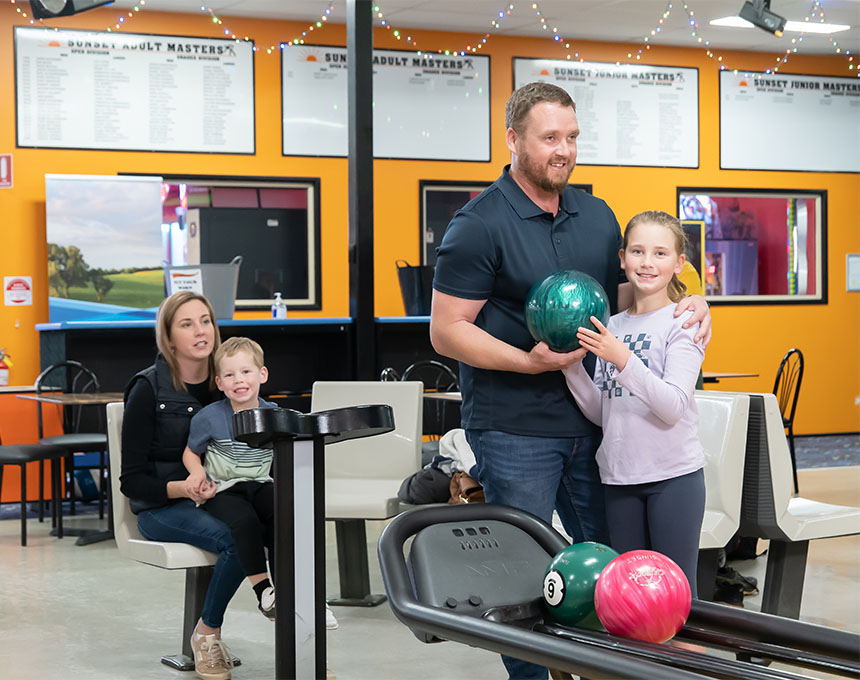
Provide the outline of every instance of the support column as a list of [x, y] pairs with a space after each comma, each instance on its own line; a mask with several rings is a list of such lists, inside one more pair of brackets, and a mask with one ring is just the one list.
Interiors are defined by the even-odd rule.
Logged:
[[376, 344], [374, 328], [374, 217], [373, 206], [374, 182], [373, 178], [372, 43], [372, 0], [347, 0], [348, 123], [348, 141], [349, 273], [350, 314], [354, 325], [354, 353], [355, 378], [359, 380], [376, 380]]

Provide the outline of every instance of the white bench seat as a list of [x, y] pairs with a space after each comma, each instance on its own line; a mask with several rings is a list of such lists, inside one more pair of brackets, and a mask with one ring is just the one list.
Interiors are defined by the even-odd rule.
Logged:
[[328, 600], [331, 605], [373, 606], [385, 601], [385, 595], [370, 594], [369, 569], [365, 520], [388, 520], [409, 506], [398, 499], [397, 492], [403, 480], [420, 469], [423, 419], [423, 383], [419, 381], [319, 381], [313, 384], [311, 408], [313, 412], [369, 404], [388, 404], [393, 408], [395, 430], [379, 436], [342, 442], [325, 450], [326, 518], [335, 522], [337, 541], [340, 597]]
[[829, 504], [799, 497], [791, 498], [779, 526], [796, 541], [803, 540], [808, 540], [860, 533], [860, 508]]
[[778, 402], [774, 394], [750, 394], [750, 410], [745, 465], [741, 528], [742, 535], [770, 539], [761, 608], [763, 612], [799, 619], [809, 540], [860, 534], [860, 508], [840, 506], [792, 496], [793, 482], [791, 455]]
[[343, 479], [326, 480], [326, 519], [331, 520], [359, 518], [381, 520], [388, 519], [400, 513], [402, 501], [396, 496], [402, 480], [362, 478], [358, 486], [353, 480]]
[[749, 410], [749, 398], [746, 394], [703, 391], [698, 389], [694, 395], [699, 415], [699, 438], [704, 448], [706, 461], [705, 468], [706, 505], [700, 537], [700, 550], [724, 548], [740, 527], [741, 499], [748, 414]]

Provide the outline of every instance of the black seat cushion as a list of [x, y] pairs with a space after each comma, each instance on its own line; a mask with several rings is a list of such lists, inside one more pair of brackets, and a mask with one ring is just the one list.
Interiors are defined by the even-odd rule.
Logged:
[[40, 440], [40, 444], [62, 446], [68, 451], [78, 452], [107, 451], [107, 437], [105, 434], [93, 433], [71, 433], [56, 436], [44, 437]]
[[68, 453], [64, 447], [40, 444], [13, 444], [11, 445], [0, 445], [0, 465], [20, 464], [47, 459], [55, 459], [64, 457]]

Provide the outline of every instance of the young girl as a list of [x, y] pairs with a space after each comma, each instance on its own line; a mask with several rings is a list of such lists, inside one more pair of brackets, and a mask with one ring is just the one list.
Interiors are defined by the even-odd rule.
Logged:
[[647, 211], [634, 216], [626, 227], [619, 259], [635, 294], [632, 308], [611, 317], [607, 328], [592, 316], [597, 332], [579, 328], [582, 357], [587, 349], [598, 357], [593, 382], [579, 361], [564, 371], [568, 386], [585, 416], [603, 428], [603, 441], [597, 453], [612, 547], [619, 552], [649, 548], [669, 556], [682, 568], [696, 597], [696, 573], [699, 539], [705, 504], [704, 453], [697, 434], [698, 416], [693, 393], [704, 355], [703, 347], [693, 341], [698, 325], [682, 329], [690, 313], [674, 318], [675, 304], [686, 291], [677, 276], [684, 266], [686, 237], [678, 220], [665, 212]]

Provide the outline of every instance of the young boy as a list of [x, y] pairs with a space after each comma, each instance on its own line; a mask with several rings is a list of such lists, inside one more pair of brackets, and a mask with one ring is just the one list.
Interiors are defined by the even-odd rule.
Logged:
[[[270, 472], [273, 452], [269, 449], [256, 449], [236, 440], [233, 433], [232, 416], [234, 412], [255, 408], [272, 408], [278, 405], [259, 398], [260, 385], [268, 380], [262, 349], [258, 343], [245, 337], [233, 337], [222, 343], [214, 355], [217, 386], [227, 398], [206, 406], [192, 418], [187, 446], [182, 459], [189, 473], [187, 484], [194, 493], [205, 499], [202, 507], [229, 525], [243, 569], [257, 596], [259, 610], [270, 619], [275, 619], [275, 591], [267, 575], [264, 547], [268, 549], [270, 571], [274, 574], [274, 490]], [[326, 605], [326, 629], [336, 629], [339, 625], [330, 608]], [[205, 453], [205, 464], [200, 463]]]
[[229, 525], [242, 567], [257, 596], [259, 609], [268, 619], [275, 619], [275, 591], [268, 577], [264, 547], [269, 549], [270, 567], [274, 557], [274, 502], [273, 481], [270, 475], [273, 450], [252, 448], [236, 440], [233, 433], [232, 417], [234, 412], [255, 408], [272, 408], [278, 405], [259, 398], [260, 385], [266, 382], [269, 373], [263, 363], [263, 351], [258, 343], [245, 337], [233, 337], [222, 343], [214, 355], [217, 386], [227, 397], [205, 407], [192, 418], [187, 446], [183, 454], [183, 462], [189, 473], [187, 483], [190, 491], [205, 499], [201, 507]]

